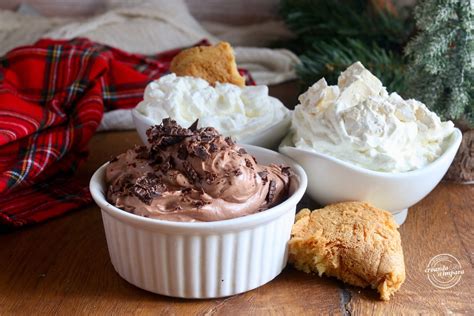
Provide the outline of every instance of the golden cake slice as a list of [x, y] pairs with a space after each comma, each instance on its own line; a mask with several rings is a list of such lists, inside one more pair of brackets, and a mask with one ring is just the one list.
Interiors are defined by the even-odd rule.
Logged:
[[230, 83], [243, 87], [245, 84], [245, 79], [239, 74], [235, 60], [233, 50], [230, 44], [226, 42], [221, 42], [214, 46], [200, 46], [191, 48], [184, 50], [174, 57], [170, 66], [170, 71], [179, 76], [190, 76], [202, 78], [213, 85], [217, 82], [224, 83]]
[[392, 294], [398, 290], [405, 279], [405, 271], [404, 258], [398, 226], [389, 212], [374, 207], [367, 203], [361, 202], [346, 202], [329, 205], [313, 212], [305, 208], [297, 214], [296, 221], [292, 229], [292, 236], [289, 242], [289, 261], [298, 269], [308, 273], [317, 272], [320, 276], [324, 274], [336, 277], [345, 282], [356, 286], [376, 288], [380, 294], [381, 299], [388, 300]]

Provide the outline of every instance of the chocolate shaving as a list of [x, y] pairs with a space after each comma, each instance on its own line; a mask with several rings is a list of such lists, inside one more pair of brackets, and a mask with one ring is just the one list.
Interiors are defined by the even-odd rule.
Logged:
[[213, 128], [208, 127], [200, 131], [200, 136], [201, 142], [207, 143], [212, 141], [214, 138], [219, 137], [219, 133]]
[[280, 166], [282, 174], [284, 174], [288, 176], [291, 176], [291, 171], [290, 167], [286, 166]]
[[246, 167], [252, 169], [253, 169], [253, 166], [251, 161], [247, 158], [245, 158]]
[[200, 137], [201, 141], [201, 142], [206, 143], [207, 143], [213, 140], [215, 136], [212, 136], [210, 135], [205, 134]]
[[158, 177], [151, 173], [149, 173], [141, 177], [136, 180], [134, 185], [130, 189], [131, 193], [134, 195], [144, 203], [151, 206], [152, 199], [156, 197], [161, 195], [165, 188]]
[[109, 161], [109, 163], [112, 163], [118, 161], [118, 157], [116, 156], [112, 157]]
[[229, 137], [225, 137], [225, 142], [230, 146], [234, 145], [235, 144], [233, 140]]
[[200, 130], [201, 135], [214, 136], [218, 136], [220, 135], [216, 129], [212, 127], [207, 127], [205, 128]]
[[242, 154], [247, 154], [247, 152], [244, 148], [240, 148], [238, 151], [239, 154], [244, 155]]
[[208, 159], [210, 155], [209, 154], [206, 149], [203, 145], [199, 145], [194, 147], [194, 154], [202, 160], [204, 160]]
[[199, 119], [196, 119], [194, 123], [188, 128], [189, 130], [194, 132], [194, 131], [198, 130], [197, 129]]
[[217, 152], [218, 148], [218, 147], [215, 143], [211, 143], [209, 146], [209, 151], [210, 153], [214, 153]]
[[199, 176], [198, 174], [192, 167], [188, 161], [184, 161], [183, 163], [183, 167], [186, 174], [189, 179], [193, 182], [195, 182], [199, 180]]
[[238, 176], [242, 175], [242, 171], [239, 169], [235, 169], [234, 171], [234, 175], [237, 176]]
[[266, 198], [267, 203], [271, 203], [273, 200], [275, 196], [276, 190], [276, 182], [274, 180], [270, 180], [269, 186], [269, 190], [267, 195]]
[[146, 134], [148, 138], [149, 143], [152, 144], [152, 150], [155, 151], [160, 147], [165, 147], [173, 145], [181, 142], [184, 138], [189, 137], [193, 135], [193, 131], [182, 127], [177, 124], [176, 121], [172, 120], [169, 118], [165, 118], [160, 125], [156, 125], [147, 130]]

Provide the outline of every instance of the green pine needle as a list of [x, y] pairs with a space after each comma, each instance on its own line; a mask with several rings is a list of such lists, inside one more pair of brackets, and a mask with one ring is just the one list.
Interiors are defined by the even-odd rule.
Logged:
[[413, 30], [413, 23], [406, 12], [402, 12], [397, 16], [385, 11], [373, 8], [370, 0], [282, 0], [280, 10], [281, 14], [289, 28], [296, 34], [296, 38], [288, 42], [284, 46], [299, 54], [302, 63], [296, 70], [305, 88], [323, 77], [331, 84], [335, 84], [340, 73], [356, 61], [360, 61], [371, 71], [382, 80], [389, 89], [403, 94], [405, 89], [404, 80], [405, 69], [402, 52], [405, 44]]
[[413, 29], [413, 23], [410, 19], [406, 18], [407, 14], [405, 11], [400, 12], [400, 16], [396, 16], [386, 11], [374, 9], [369, 0], [281, 0], [280, 13], [287, 25], [298, 37], [301, 41], [303, 45], [307, 44], [311, 45], [314, 40], [356, 38], [368, 43], [376, 42], [380, 46], [391, 49], [396, 48], [400, 49], [407, 41]]
[[424, 0], [419, 2], [415, 10], [417, 25], [420, 31], [406, 46], [406, 53], [409, 59], [408, 76], [409, 95], [422, 101], [445, 119], [449, 119], [469, 128], [474, 128], [474, 5], [472, 1], [460, 0]]
[[348, 39], [344, 42], [337, 40], [331, 40], [315, 42], [312, 47], [300, 56], [301, 63], [297, 68], [297, 74], [305, 84], [305, 88], [323, 77], [327, 80], [329, 84], [337, 84], [337, 79], [340, 73], [356, 61], [360, 61], [363, 64], [376, 76], [382, 80], [387, 86], [389, 91], [405, 91], [404, 76], [405, 68], [404, 63], [401, 57], [392, 52], [380, 47], [374, 43], [369, 46], [359, 40]]

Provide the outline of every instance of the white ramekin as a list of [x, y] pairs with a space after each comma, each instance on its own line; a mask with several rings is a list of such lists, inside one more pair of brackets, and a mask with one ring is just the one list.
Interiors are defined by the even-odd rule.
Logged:
[[248, 152], [255, 156], [260, 164], [276, 163], [289, 165], [295, 173], [298, 184], [287, 200], [276, 206], [260, 213], [223, 221], [192, 223], [175, 222], [146, 218], [126, 212], [111, 205], [105, 198], [106, 188], [104, 181], [105, 164], [96, 171], [90, 180], [90, 190], [93, 198], [101, 209], [109, 253], [113, 266], [121, 277], [140, 288], [163, 295], [186, 298], [214, 298], [238, 294], [258, 287], [270, 281], [278, 275], [287, 263], [287, 244], [294, 219], [297, 204], [304, 194], [307, 184], [307, 178], [303, 169], [292, 160], [276, 152], [254, 146], [244, 145]]
[[440, 181], [452, 162], [461, 142], [462, 134], [459, 129], [455, 129], [449, 139], [444, 153], [429, 165], [417, 170], [399, 173], [380, 172], [369, 170], [327, 155], [293, 147], [289, 137], [285, 138], [280, 147], [279, 151], [297, 161], [305, 170], [308, 176], [308, 187], [307, 192], [314, 200], [323, 205], [346, 201], [367, 201], [380, 208], [388, 210], [394, 215], [396, 222], [400, 225], [405, 221], [407, 214], [407, 209], [425, 197]]
[[[265, 129], [252, 136], [237, 140], [239, 143], [252, 145], [272, 149], [276, 149], [283, 138], [288, 132], [291, 122], [291, 115], [287, 115], [284, 119]], [[135, 109], [132, 110], [132, 115], [135, 127], [144, 145], [148, 143], [146, 134], [146, 130], [152, 126], [160, 123], [144, 115]]]

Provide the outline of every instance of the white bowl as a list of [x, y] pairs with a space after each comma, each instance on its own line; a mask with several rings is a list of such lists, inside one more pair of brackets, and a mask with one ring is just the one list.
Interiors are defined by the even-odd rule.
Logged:
[[[286, 115], [284, 119], [250, 137], [247, 137], [243, 139], [237, 139], [237, 143], [252, 145], [272, 149], [277, 148], [281, 140], [287, 133], [289, 129], [291, 121], [291, 115]], [[140, 138], [144, 144], [148, 144], [146, 133], [146, 130], [153, 126], [161, 123], [154, 120], [140, 113], [137, 109], [132, 109], [132, 115], [135, 126]]]
[[121, 277], [140, 288], [163, 295], [186, 298], [214, 298], [232, 295], [251, 290], [270, 281], [280, 273], [287, 263], [287, 245], [295, 215], [296, 206], [304, 194], [307, 184], [307, 178], [303, 169], [292, 160], [276, 152], [252, 146], [243, 146], [262, 164], [276, 163], [289, 165], [296, 175], [297, 183], [287, 199], [278, 205], [262, 212], [229, 220], [191, 223], [160, 220], [147, 218], [132, 214], [115, 207], [105, 199], [106, 185], [104, 181], [106, 163], [95, 172], [90, 182], [90, 192], [101, 210], [109, 252], [113, 266]]
[[372, 171], [327, 155], [293, 147], [289, 137], [285, 138], [279, 149], [280, 152], [292, 158], [303, 166], [308, 176], [308, 187], [307, 192], [314, 200], [323, 205], [345, 201], [367, 201], [380, 208], [390, 211], [399, 225], [405, 221], [407, 214], [407, 209], [425, 197], [439, 182], [446, 172], [452, 162], [461, 142], [462, 134], [459, 129], [455, 129], [449, 140], [444, 153], [434, 161], [425, 167], [417, 170], [400, 173], [392, 173]]

